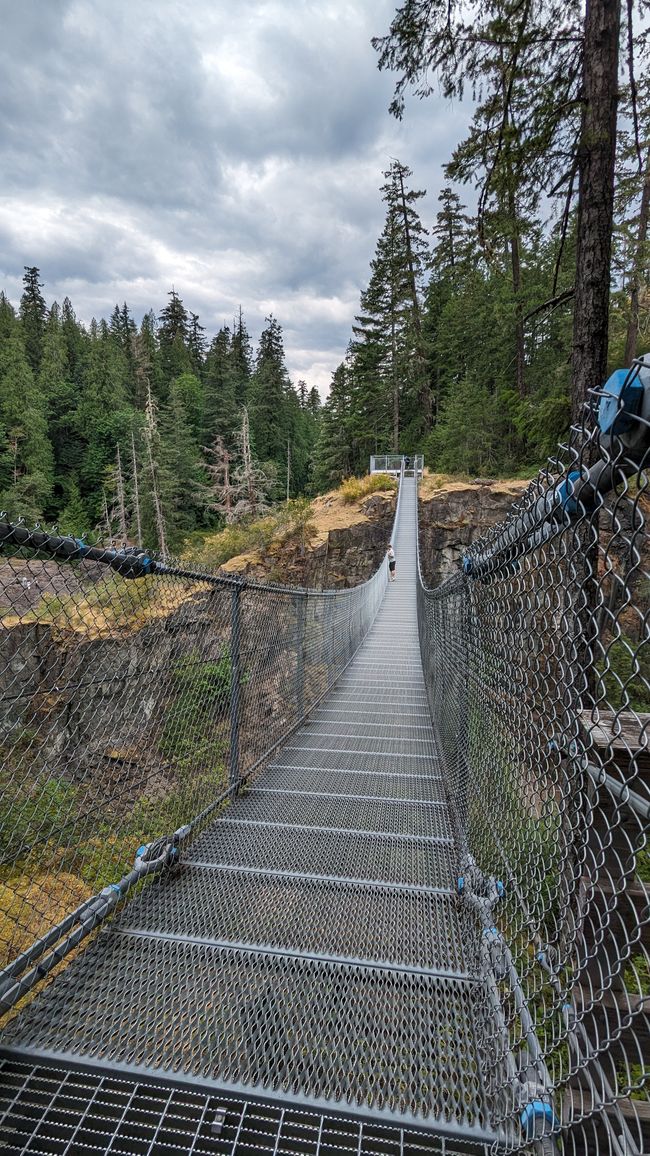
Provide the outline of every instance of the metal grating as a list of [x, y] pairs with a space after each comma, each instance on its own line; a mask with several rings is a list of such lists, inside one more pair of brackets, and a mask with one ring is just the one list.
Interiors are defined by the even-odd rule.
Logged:
[[[122, 1080], [108, 1075], [0, 1060], [0, 1149], [4, 1156], [191, 1156], [259, 1156], [260, 1152], [281, 1156], [453, 1156], [461, 1150], [441, 1138], [413, 1130], [409, 1131], [342, 1118], [318, 1116], [312, 1113], [183, 1088]], [[462, 1145], [464, 1156], [486, 1156], [484, 1146]]]
[[281, 748], [281, 764], [317, 768], [329, 770], [372, 771], [419, 774], [426, 777], [440, 773], [440, 765], [429, 756], [405, 755], [397, 751], [380, 753], [358, 750], [329, 748], [325, 750], [311, 745], [309, 734], [297, 736], [297, 742], [290, 748]]
[[229, 809], [228, 816], [230, 822], [261, 822], [266, 824], [281, 823], [293, 826], [355, 830], [398, 835], [403, 838], [432, 838], [450, 841], [447, 811], [445, 804], [419, 801], [344, 797], [340, 795], [321, 795], [286, 792], [259, 791], [254, 789]]
[[382, 771], [336, 771], [320, 768], [308, 768], [275, 763], [256, 784], [256, 791], [300, 791], [304, 793], [315, 791], [320, 794], [341, 794], [359, 797], [367, 795], [371, 799], [400, 799], [413, 802], [446, 802], [446, 794], [442, 777], [425, 777], [421, 775], [383, 775]]
[[343, 795], [362, 796], [441, 803], [447, 801], [443, 777], [428, 777], [409, 774], [384, 774], [380, 771], [356, 772], [318, 768], [304, 769], [274, 764], [256, 784], [256, 791], [296, 791]]
[[[183, 867], [176, 878], [171, 877], [149, 892], [135, 899], [126, 909], [117, 926], [178, 936], [195, 936], [227, 943], [277, 947], [307, 955], [341, 956], [372, 962], [384, 962], [420, 969], [466, 971], [460, 919], [466, 916], [452, 896], [420, 890], [333, 882], [327, 879], [272, 876], [268, 874]], [[476, 941], [476, 929], [466, 939]]]
[[124, 935], [109, 929], [22, 1016], [7, 1027], [7, 1042], [61, 1056], [88, 1056], [105, 1066], [134, 1065], [148, 1072], [179, 1073], [233, 1091], [262, 1088], [269, 1094], [323, 1106], [330, 1101], [347, 1110], [362, 1107], [377, 1117], [389, 1117], [401, 1123], [434, 1120], [440, 1125], [484, 1134], [487, 1124], [474, 1038], [480, 1007], [473, 984], [410, 972], [328, 963], [253, 951], [227, 950], [203, 943]]
[[224, 820], [201, 836], [188, 854], [188, 861], [219, 865], [243, 866], [259, 869], [352, 879], [375, 880], [380, 882], [449, 889], [453, 887], [456, 873], [450, 844], [364, 833], [329, 832], [306, 828], [275, 827], [240, 824]]

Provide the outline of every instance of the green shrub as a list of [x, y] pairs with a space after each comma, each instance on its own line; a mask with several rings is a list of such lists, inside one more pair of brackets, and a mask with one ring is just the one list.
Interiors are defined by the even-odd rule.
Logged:
[[36, 842], [44, 842], [51, 834], [55, 835], [74, 817], [78, 791], [71, 783], [59, 778], [50, 778], [44, 781], [36, 780], [30, 784], [21, 783], [19, 794], [13, 777], [8, 776], [0, 780], [0, 841], [3, 862], [12, 863]]
[[636, 860], [636, 874], [639, 880], [645, 883], [650, 883], [650, 848], [645, 848], [637, 853]]
[[639, 953], [631, 958], [630, 964], [624, 973], [624, 981], [627, 991], [633, 994], [638, 993], [644, 996], [650, 996], [650, 963], [647, 956], [643, 953]]
[[627, 1066], [619, 1065], [617, 1072], [617, 1091], [619, 1095], [627, 1093], [632, 1100], [644, 1102], [648, 1100], [647, 1084], [648, 1080], [648, 1067], [639, 1063]]
[[202, 660], [196, 652], [192, 652], [175, 663], [172, 672], [176, 690], [175, 696], [167, 711], [165, 725], [158, 744], [160, 751], [165, 757], [190, 759], [195, 764], [208, 754], [203, 745], [214, 737], [216, 725], [227, 716], [231, 692], [232, 674], [230, 654], [226, 650], [218, 660]]
[[630, 709], [644, 713], [650, 711], [650, 645], [647, 641], [641, 645], [625, 634], [610, 644], [604, 658], [597, 666], [597, 678], [595, 692], [598, 697], [604, 693], [607, 702], [601, 704], [613, 710]]

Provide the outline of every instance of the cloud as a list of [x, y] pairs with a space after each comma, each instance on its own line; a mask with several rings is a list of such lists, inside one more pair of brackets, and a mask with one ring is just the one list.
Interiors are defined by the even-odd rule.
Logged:
[[243, 0], [199, 0], [190, 7], [173, 0], [115, 0], [108, 6], [86, 0], [25, 0], [5, 13], [0, 58], [0, 162], [4, 176], [0, 210], [0, 270], [3, 287], [17, 300], [24, 265], [39, 264], [49, 300], [70, 296], [80, 319], [108, 315], [116, 301], [127, 301], [137, 316], [151, 307], [159, 311], [172, 284], [211, 334], [241, 306], [254, 337], [271, 309], [283, 326], [289, 371], [325, 391], [332, 372], [343, 356], [384, 215], [378, 189], [392, 155], [411, 165], [416, 186], [430, 188], [423, 212], [432, 221], [442, 180], [440, 169], [467, 124], [467, 112], [431, 101], [411, 104], [402, 123], [386, 114], [394, 78], [378, 73], [370, 36], [387, 30], [395, 6], [390, 0]]

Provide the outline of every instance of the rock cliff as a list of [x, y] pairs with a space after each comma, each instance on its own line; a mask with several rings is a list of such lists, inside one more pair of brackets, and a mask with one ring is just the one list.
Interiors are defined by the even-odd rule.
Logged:
[[457, 564], [466, 548], [488, 528], [504, 519], [513, 503], [521, 497], [529, 483], [517, 480], [497, 481], [477, 480], [473, 482], [442, 481], [433, 474], [424, 479], [420, 495], [419, 523], [420, 527], [420, 556], [424, 579], [429, 586], [434, 587], [457, 569]]

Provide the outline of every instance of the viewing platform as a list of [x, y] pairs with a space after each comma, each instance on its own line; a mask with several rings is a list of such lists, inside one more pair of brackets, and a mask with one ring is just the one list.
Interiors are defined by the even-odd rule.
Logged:
[[404, 463], [404, 475], [412, 477], [417, 475], [418, 479], [422, 477], [424, 460], [422, 455], [370, 455], [369, 474], [386, 473], [399, 478]]

